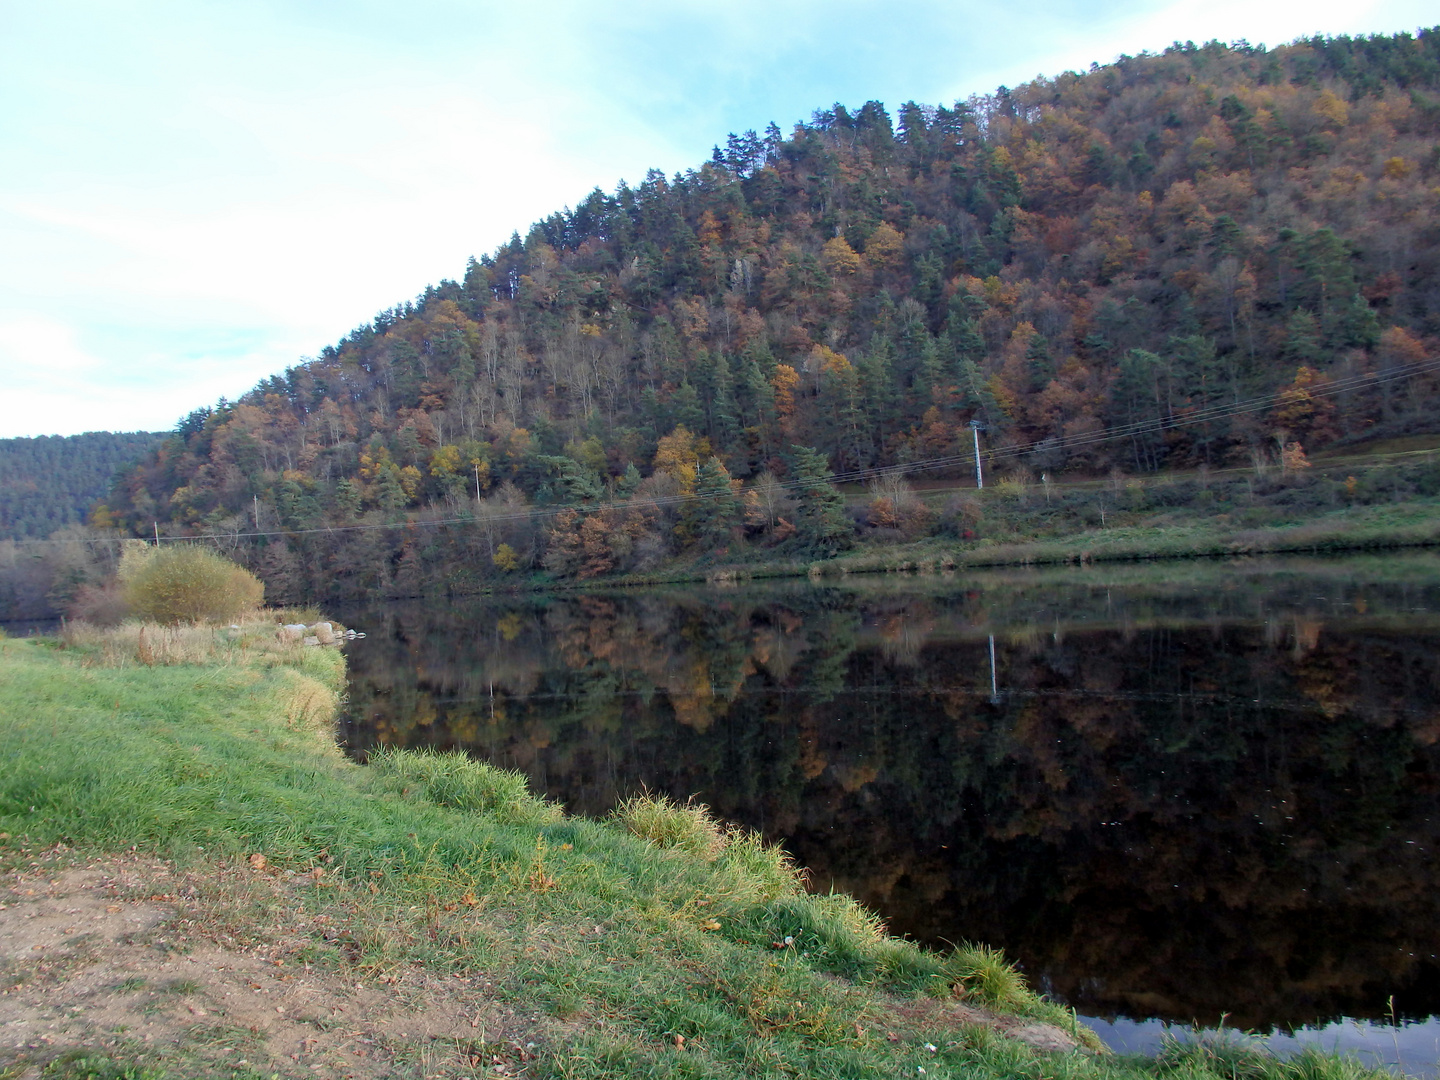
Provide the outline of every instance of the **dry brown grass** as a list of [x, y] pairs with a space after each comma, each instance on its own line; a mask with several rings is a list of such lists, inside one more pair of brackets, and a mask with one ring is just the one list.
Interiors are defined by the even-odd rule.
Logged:
[[283, 688], [276, 692], [288, 729], [306, 734], [315, 741], [315, 748], [328, 756], [339, 753], [334, 736], [334, 722], [340, 707], [341, 699], [339, 694], [319, 680], [290, 668], [277, 668], [277, 673], [283, 681]]
[[[293, 663], [306, 647], [298, 640], [279, 631], [287, 623], [314, 620], [314, 612], [278, 609], [259, 612], [229, 626], [185, 625], [164, 625], [153, 622], [129, 620], [114, 627], [101, 627], [80, 620], [67, 624], [60, 638], [64, 647], [86, 654], [88, 664], [107, 667], [195, 665], [199, 664], [250, 665], [256, 662]], [[308, 712], [311, 707], [302, 705], [301, 712]]]

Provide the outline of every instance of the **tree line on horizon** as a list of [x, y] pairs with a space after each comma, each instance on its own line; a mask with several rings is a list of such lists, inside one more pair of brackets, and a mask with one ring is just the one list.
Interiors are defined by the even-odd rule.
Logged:
[[[127, 535], [271, 535], [243, 556], [267, 578], [344, 579], [346, 596], [414, 579], [458, 591], [531, 569], [566, 578], [653, 567], [678, 554], [729, 559], [755, 548], [810, 555], [838, 550], [857, 534], [832, 478], [964, 458], [976, 423], [1014, 475], [1097, 475], [1255, 462], [1339, 444], [1433, 430], [1438, 376], [1428, 370], [1440, 326], [1440, 30], [1381, 37], [1304, 39], [1280, 48], [1188, 43], [942, 106], [833, 105], [792, 129], [734, 134], [700, 167], [589, 195], [420, 294], [232, 402], [197, 410], [114, 486], [90, 524]], [[894, 481], [876, 491], [859, 525], [890, 535], [924, 534], [930, 512]], [[471, 523], [462, 533], [417, 526], [448, 518]], [[410, 521], [416, 528], [356, 529]]]
[[168, 433], [94, 431], [72, 436], [0, 438], [0, 540], [15, 540], [47, 537], [66, 526], [85, 523], [94, 505], [109, 493], [119, 472], [165, 441]]

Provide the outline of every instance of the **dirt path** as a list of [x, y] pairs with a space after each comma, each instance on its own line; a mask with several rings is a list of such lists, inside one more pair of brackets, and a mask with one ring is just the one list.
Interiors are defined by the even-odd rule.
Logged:
[[[347, 965], [308, 961], [334, 935], [333, 918], [304, 903], [294, 886], [263, 874], [178, 874], [159, 862], [130, 858], [55, 870], [39, 865], [8, 875], [0, 891], [0, 1075], [33, 1078], [53, 1059], [76, 1052], [130, 1059], [162, 1055], [169, 1064], [188, 1063], [197, 1073], [370, 1078], [521, 1074], [541, 1024], [504, 1007], [487, 994], [483, 977], [443, 979], [413, 973], [359, 979]], [[251, 920], [257, 908], [269, 915], [259, 934]]]

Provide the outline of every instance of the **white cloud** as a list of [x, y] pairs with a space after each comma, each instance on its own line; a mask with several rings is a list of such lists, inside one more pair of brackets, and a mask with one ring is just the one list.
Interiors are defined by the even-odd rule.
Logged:
[[11, 434], [35, 435], [106, 428], [115, 425], [115, 401], [106, 383], [104, 362], [80, 346], [73, 328], [61, 322], [33, 317], [21, 316], [7, 319], [0, 316], [0, 379], [6, 390], [0, 397], [0, 428]]
[[0, 367], [7, 389], [42, 383], [57, 378], [71, 379], [90, 375], [102, 369], [104, 363], [79, 346], [73, 328], [61, 322], [31, 317], [18, 317], [0, 322]]
[[0, 346], [7, 368], [46, 351], [69, 360], [6, 375], [0, 432], [169, 425], [190, 409], [242, 391], [437, 280], [592, 189], [698, 164], [726, 133], [776, 120], [783, 128], [829, 102], [942, 100], [1189, 37], [1278, 41], [1303, 33], [1400, 29], [1422, 20], [1419, 4], [1390, 0], [1344, 5], [1325, 0], [1299, 11], [1227, 0], [1165, 4], [1116, 0], [1100, 19], [1080, 0], [999, 8], [932, 0], [883, 7], [865, 0], [736, 0], [720, 9], [705, 0], [641, 0], [618, 11], [574, 1], [490, 6], [465, 0], [418, 0], [402, 12], [379, 0], [268, 0], [232, 6], [143, 0], [119, 7], [94, 0], [7, 7], [0, 57], [0, 317], [11, 330]]
[[221, 396], [235, 397], [264, 375], [294, 360], [293, 348], [273, 349], [265, 337], [229, 343], [212, 330], [205, 334], [206, 347], [197, 355], [186, 334], [165, 336], [163, 331], [146, 327], [137, 332], [120, 327], [100, 328], [98, 335], [110, 345], [111, 355], [103, 355], [65, 322], [23, 314], [0, 312], [0, 429], [8, 436], [74, 433], [89, 430], [169, 430], [182, 415]]
[[[35, 75], [52, 95], [50, 124], [0, 117], [0, 148], [11, 145], [18, 166], [0, 177], [0, 291], [25, 326], [49, 328], [49, 343], [85, 337], [96, 357], [68, 386], [45, 392], [46, 368], [29, 368], [24, 387], [9, 378], [0, 434], [93, 428], [107, 402], [114, 413], [99, 426], [168, 427], [189, 409], [242, 391], [443, 276], [460, 276], [467, 256], [492, 249], [515, 229], [585, 194], [593, 176], [609, 186], [656, 153], [642, 125], [619, 137], [595, 130], [567, 144], [574, 102], [558, 91], [539, 91], [507, 62], [481, 63], [482, 74], [466, 79], [387, 52], [383, 42], [346, 43], [350, 67], [337, 71], [319, 46], [301, 65], [293, 42], [251, 51], [255, 69], [236, 75], [233, 55], [210, 73], [195, 71], [193, 57], [143, 42], [158, 66], [152, 76], [110, 88], [106, 64], [78, 65], [73, 86]], [[53, 138], [56, 126], [69, 129], [69, 142]]]

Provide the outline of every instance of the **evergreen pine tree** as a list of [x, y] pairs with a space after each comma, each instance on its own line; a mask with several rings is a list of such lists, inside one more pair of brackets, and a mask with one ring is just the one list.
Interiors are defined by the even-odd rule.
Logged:
[[334, 504], [336, 512], [341, 521], [346, 522], [352, 521], [359, 514], [361, 507], [361, 493], [357, 485], [349, 478], [343, 478], [336, 485], [334, 495]]
[[394, 511], [403, 508], [407, 501], [400, 477], [400, 470], [394, 463], [387, 463], [381, 467], [374, 484], [373, 496], [377, 506], [388, 511]]
[[686, 503], [691, 533], [702, 546], [713, 548], [725, 543], [733, 528], [740, 522], [741, 504], [733, 490], [729, 472], [717, 457], [712, 456], [701, 464], [696, 477], [694, 497]]
[[915, 376], [917, 396], [922, 403], [928, 404], [934, 402], [936, 392], [944, 388], [945, 382], [942, 371], [939, 346], [935, 338], [927, 333], [921, 341], [920, 354]]
[[830, 480], [829, 466], [825, 457], [815, 449], [797, 445], [791, 447], [792, 471], [800, 499], [797, 527], [799, 537], [806, 546], [819, 553], [832, 554], [850, 546], [853, 531], [845, 516], [843, 496]]
[[627, 465], [625, 472], [615, 480], [615, 491], [617, 496], [622, 499], [632, 497], [642, 481], [641, 475], [633, 461]]
[[1045, 388], [1055, 376], [1056, 369], [1047, 338], [1043, 335], [1037, 333], [1031, 338], [1027, 347], [1026, 356], [1031, 392], [1037, 393]]
[[683, 426], [693, 432], [703, 432], [707, 430], [706, 416], [697, 392], [687, 378], [680, 385], [671, 396], [669, 411], [676, 425]]
[[710, 436], [714, 447], [719, 454], [728, 457], [734, 453], [739, 444], [740, 426], [729, 360], [722, 354], [717, 352], [712, 356], [712, 396], [710, 406]]
[[994, 424], [1000, 421], [1002, 412], [977, 363], [969, 358], [963, 358], [959, 364], [959, 376], [958, 383], [961, 407], [971, 412], [973, 418], [978, 419], [987, 424]]
[[857, 357], [856, 367], [859, 380], [861, 401], [869, 424], [876, 437], [876, 442], [881, 442], [895, 430], [898, 419], [897, 396], [892, 366], [893, 348], [887, 335], [878, 334], [872, 337], [869, 351]]
[[646, 386], [641, 393], [641, 412], [642, 420], [640, 429], [650, 447], [657, 443], [660, 437], [675, 426], [675, 421], [668, 404], [661, 401], [655, 389], [651, 386]]

